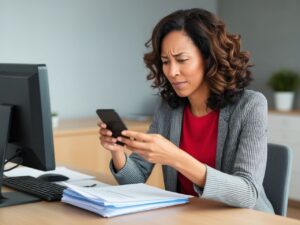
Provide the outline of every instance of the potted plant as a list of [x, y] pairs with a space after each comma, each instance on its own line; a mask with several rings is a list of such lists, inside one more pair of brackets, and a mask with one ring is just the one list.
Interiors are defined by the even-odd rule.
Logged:
[[281, 69], [273, 73], [268, 82], [268, 85], [272, 88], [275, 93], [274, 92], [275, 102], [275, 106], [277, 110], [286, 111], [288, 111], [292, 109], [294, 98], [295, 92], [298, 87], [299, 87], [300, 83], [299, 74], [294, 71], [286, 69]]
[[51, 113], [52, 121], [52, 127], [54, 128], [58, 127], [59, 121], [59, 117], [57, 112], [53, 112]]

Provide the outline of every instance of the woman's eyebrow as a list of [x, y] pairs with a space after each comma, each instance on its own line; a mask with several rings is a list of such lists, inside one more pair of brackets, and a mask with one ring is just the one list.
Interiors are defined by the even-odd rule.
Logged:
[[[182, 55], [186, 53], [187, 52], [183, 52], [176, 54], [172, 55], [172, 56], [177, 57]], [[169, 57], [165, 56], [161, 55], [161, 58], [167, 58]]]

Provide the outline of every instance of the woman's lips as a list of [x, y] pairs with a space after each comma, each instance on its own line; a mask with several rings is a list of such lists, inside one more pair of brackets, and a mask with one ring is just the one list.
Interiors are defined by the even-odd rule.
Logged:
[[172, 84], [174, 88], [178, 89], [182, 89], [187, 83], [187, 81], [182, 81], [184, 82], [173, 82]]

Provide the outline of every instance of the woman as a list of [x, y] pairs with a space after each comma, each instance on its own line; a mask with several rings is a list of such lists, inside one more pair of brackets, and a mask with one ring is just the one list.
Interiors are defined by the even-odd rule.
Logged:
[[[273, 209], [266, 195], [262, 184], [265, 171], [267, 156], [267, 102], [263, 94], [245, 89], [251, 81], [249, 53], [240, 51], [240, 36], [228, 34], [224, 23], [213, 14], [203, 9], [178, 10], [164, 18], [154, 28], [151, 39], [146, 43], [146, 47], [152, 47], [151, 51], [144, 56], [145, 65], [151, 70], [147, 80], [153, 80], [153, 87], [158, 88], [161, 96], [161, 101], [154, 114], [153, 120], [148, 134], [131, 131], [122, 131], [125, 137], [112, 138], [112, 134], [103, 123], [99, 123], [101, 144], [112, 153], [111, 170], [117, 181], [121, 184], [145, 182], [149, 176], [155, 163], [163, 165], [164, 182], [167, 190], [174, 191], [219, 201], [235, 207], [251, 208], [272, 213]], [[115, 143], [118, 141], [123, 142], [127, 148], [133, 152], [129, 157], [124, 153], [124, 147]]]

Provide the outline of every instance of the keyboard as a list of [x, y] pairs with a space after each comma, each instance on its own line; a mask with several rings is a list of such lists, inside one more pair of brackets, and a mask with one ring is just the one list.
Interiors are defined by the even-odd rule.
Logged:
[[47, 201], [57, 201], [61, 200], [63, 194], [63, 190], [67, 188], [66, 187], [58, 184], [44, 181], [41, 180], [30, 176], [20, 176], [16, 177], [4, 177], [3, 180], [3, 184], [8, 187], [12, 188], [18, 191], [25, 192], [29, 194], [31, 194], [40, 198]]

